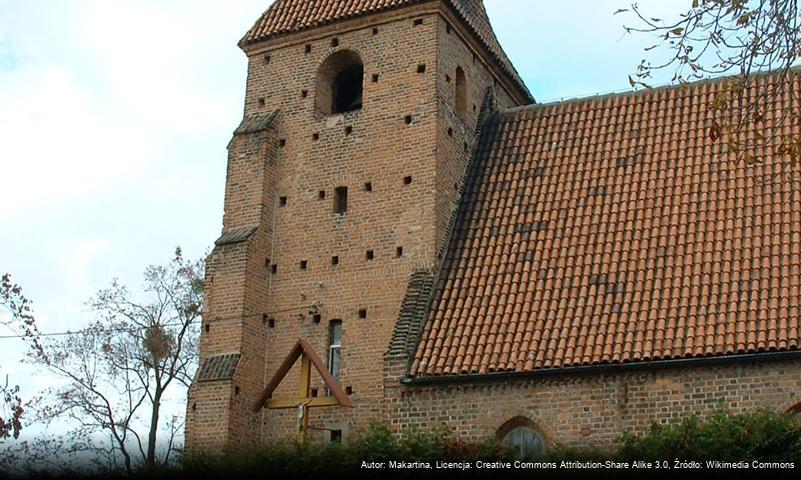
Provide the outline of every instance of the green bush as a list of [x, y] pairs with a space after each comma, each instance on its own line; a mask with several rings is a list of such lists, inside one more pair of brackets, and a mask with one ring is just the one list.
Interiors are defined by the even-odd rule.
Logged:
[[377, 423], [370, 426], [364, 434], [355, 439], [346, 446], [336, 443], [322, 445], [313, 443], [303, 446], [280, 444], [259, 447], [246, 451], [230, 451], [214, 456], [206, 455], [185, 459], [181, 473], [191, 478], [203, 477], [232, 476], [264, 477], [277, 474], [293, 477], [313, 477], [317, 475], [360, 471], [362, 462], [384, 462], [395, 461], [418, 462], [496, 460], [511, 458], [502, 444], [493, 438], [480, 442], [466, 442], [454, 437], [447, 429], [435, 429], [431, 431], [409, 430], [395, 436], [387, 425]]
[[[228, 452], [220, 455], [186, 459], [181, 474], [194, 478], [207, 476], [264, 477], [276, 474], [294, 477], [315, 477], [322, 474], [359, 472], [362, 462], [416, 461], [433, 463], [437, 461], [514, 461], [515, 455], [493, 437], [481, 442], [464, 442], [445, 429], [435, 429], [430, 431], [408, 430], [397, 436], [386, 424], [375, 424], [346, 446], [335, 443], [324, 445], [312, 444], [302, 447], [283, 445], [264, 446], [245, 452]], [[591, 446], [581, 448], [556, 445], [549, 446], [545, 461], [581, 461], [692, 460], [791, 462], [801, 465], [801, 422], [796, 418], [766, 410], [744, 415], [735, 415], [722, 410], [716, 412], [704, 422], [694, 416], [670, 425], [655, 425], [641, 435], [625, 434], [618, 440], [616, 449], [606, 450]], [[384, 477], [396, 475], [385, 470], [378, 473]]]
[[761, 410], [751, 414], [737, 415], [720, 409], [704, 422], [693, 416], [687, 418], [680, 422], [667, 425], [654, 425], [645, 434], [638, 436], [627, 434], [622, 437], [618, 453], [621, 458], [649, 460], [665, 459], [706, 460], [711, 459], [725, 461], [755, 460], [774, 461], [782, 460], [799, 462], [801, 458], [801, 423], [797, 418], [769, 410]]

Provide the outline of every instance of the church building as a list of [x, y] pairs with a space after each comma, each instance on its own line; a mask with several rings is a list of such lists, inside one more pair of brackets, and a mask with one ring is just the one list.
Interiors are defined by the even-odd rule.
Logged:
[[[765, 407], [788, 412], [801, 406], [801, 177], [778, 147], [768, 142], [755, 151], [756, 163], [742, 162], [709, 133], [713, 123], [712, 101], [726, 86], [719, 80], [538, 105], [497, 40], [481, 0], [276, 0], [239, 42], [249, 61], [243, 117], [229, 144], [223, 229], [207, 262], [207, 289], [201, 333], [200, 368], [189, 391], [185, 442], [189, 453], [307, 439], [312, 442], [349, 441], [372, 422], [384, 422], [394, 429], [446, 427], [466, 441], [494, 436], [531, 454], [558, 444], [609, 447], [623, 432], [637, 432], [693, 414], [703, 416], [721, 407], [739, 413]], [[751, 92], [776, 89], [762, 121], [773, 132], [798, 135], [799, 77], [766, 74], [751, 80]]]

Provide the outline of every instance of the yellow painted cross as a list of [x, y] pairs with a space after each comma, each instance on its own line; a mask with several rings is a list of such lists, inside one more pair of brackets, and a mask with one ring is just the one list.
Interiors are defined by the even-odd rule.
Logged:
[[[255, 412], [265, 407], [269, 409], [298, 409], [298, 423], [297, 442], [301, 445], [305, 444], [308, 435], [309, 423], [309, 408], [338, 406], [354, 407], [351, 401], [325, 367], [319, 357], [308, 342], [300, 338], [267, 385], [254, 407]], [[272, 395], [296, 362], [299, 357], [301, 359], [298, 395], [295, 399], [283, 400], [272, 399]], [[311, 377], [312, 365], [318, 371], [332, 395], [324, 397], [311, 397]]]

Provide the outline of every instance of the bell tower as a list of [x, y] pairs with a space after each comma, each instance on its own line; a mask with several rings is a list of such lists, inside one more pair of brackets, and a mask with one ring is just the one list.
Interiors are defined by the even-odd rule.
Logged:
[[[416, 272], [435, 271], [474, 145], [481, 106], [486, 95], [492, 94], [502, 108], [531, 103], [530, 95], [497, 43], [481, 0], [394, 1], [390, 0], [276, 0], [239, 43], [249, 60], [243, 119], [229, 145], [223, 231], [207, 261], [207, 288], [201, 337], [200, 368], [188, 395], [186, 441], [189, 452], [291, 440], [296, 432], [294, 411], [253, 409], [267, 382], [299, 339], [311, 346], [352, 403], [353, 409], [318, 409], [310, 420], [314, 441], [344, 441], [372, 420], [385, 420], [383, 357], [390, 343], [410, 277]], [[311, 395], [326, 396], [324, 383], [311, 384]], [[290, 381], [286, 396], [295, 391]]]

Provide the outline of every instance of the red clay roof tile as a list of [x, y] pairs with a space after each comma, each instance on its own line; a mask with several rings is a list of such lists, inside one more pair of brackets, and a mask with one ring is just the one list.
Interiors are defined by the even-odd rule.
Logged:
[[[275, 37], [304, 30], [347, 19], [421, 3], [433, 2], [437, 0], [276, 0], [239, 42], [242, 46], [256, 43]], [[505, 53], [493, 31], [482, 0], [442, 0], [455, 11], [483, 44], [494, 58], [528, 98], [533, 99], [524, 82]]]
[[[801, 182], [797, 171], [788, 174], [786, 160], [775, 156], [776, 144], [758, 150], [762, 162], [749, 166], [729, 155], [708, 134], [710, 98], [720, 87], [719, 82], [704, 82], [687, 89], [673, 88], [521, 108], [502, 113], [486, 125], [468, 180], [437, 289], [410, 373], [425, 376], [535, 370], [574, 366], [712, 356], [799, 349], [801, 298]], [[767, 111], [766, 122], [791, 122], [778, 111], [784, 94]], [[765, 88], [776, 80], [772, 75], [755, 78], [754, 88]], [[801, 90], [799, 75], [793, 75], [784, 92]], [[784, 131], [798, 130], [788, 124]]]

